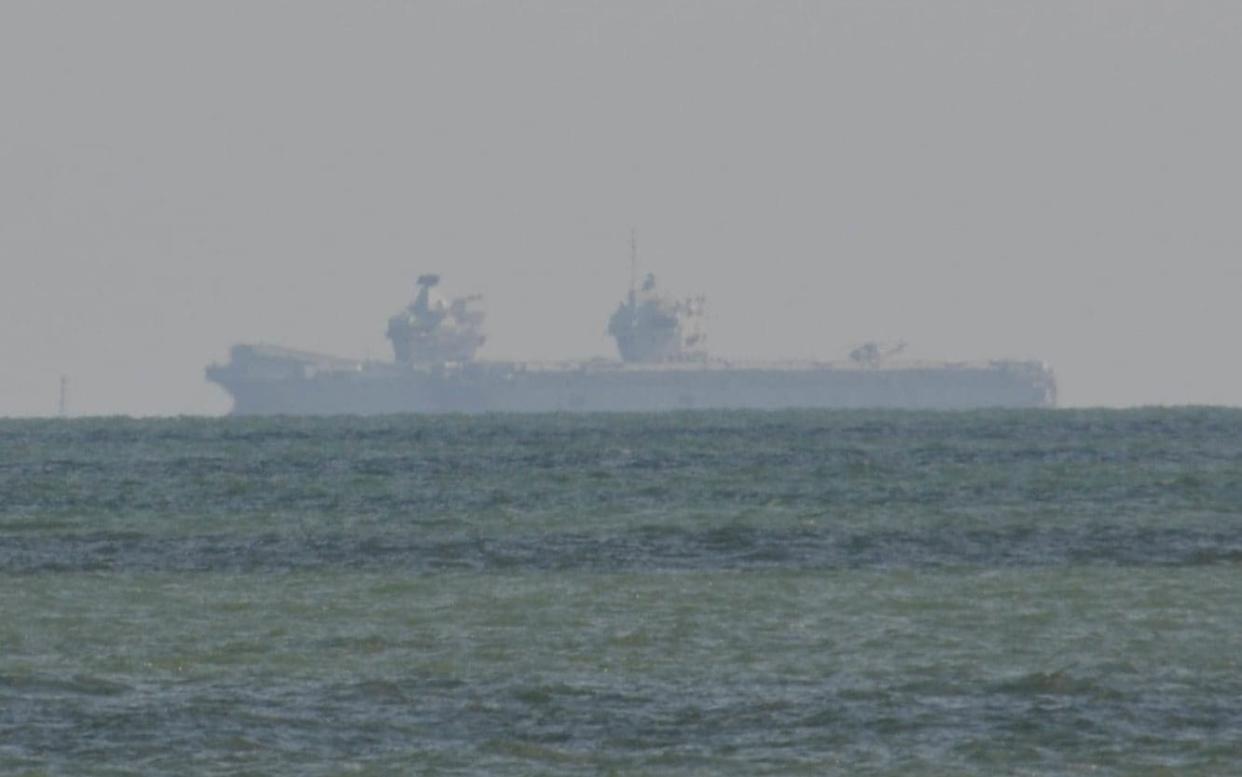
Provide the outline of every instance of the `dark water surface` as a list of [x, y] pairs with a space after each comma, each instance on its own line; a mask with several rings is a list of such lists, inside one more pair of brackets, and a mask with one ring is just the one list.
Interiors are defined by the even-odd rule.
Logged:
[[0, 774], [568, 774], [1217, 775], [1242, 772], [1242, 412], [1216, 409], [938, 413], [815, 412], [445, 418], [0, 421]]

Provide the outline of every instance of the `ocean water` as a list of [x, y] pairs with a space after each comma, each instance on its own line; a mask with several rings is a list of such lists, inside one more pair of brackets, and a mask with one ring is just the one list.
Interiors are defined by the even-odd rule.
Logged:
[[668, 415], [0, 421], [0, 775], [640, 774], [991, 775], [1242, 775], [1242, 411], [1195, 408], [1111, 411], [685, 413]]

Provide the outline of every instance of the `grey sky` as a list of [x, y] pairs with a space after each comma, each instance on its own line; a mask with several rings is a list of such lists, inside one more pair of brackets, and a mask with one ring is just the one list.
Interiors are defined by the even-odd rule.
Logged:
[[1234, 1], [902, 2], [557, 2], [4, 0], [0, 23], [0, 416], [53, 413], [59, 374], [69, 374], [75, 413], [223, 413], [229, 400], [201, 374], [236, 341], [264, 341], [347, 355], [388, 357], [384, 321], [407, 300], [418, 272], [440, 271], [448, 291], [485, 293], [491, 357], [556, 358], [612, 354], [603, 328], [626, 283], [629, 227], [639, 228], [640, 261], [671, 292], [708, 295], [712, 352], [727, 356], [838, 358], [860, 340], [905, 338], [923, 358], [1036, 357], [1054, 364], [1065, 404], [1242, 403], [1242, 140], [1242, 4]]

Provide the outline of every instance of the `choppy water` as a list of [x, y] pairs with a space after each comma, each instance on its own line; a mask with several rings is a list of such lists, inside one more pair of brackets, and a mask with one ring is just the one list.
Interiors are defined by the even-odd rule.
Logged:
[[1242, 412], [1191, 409], [972, 413], [704, 413], [650, 416], [0, 422], [0, 774], [570, 774], [1217, 775], [1242, 772]]

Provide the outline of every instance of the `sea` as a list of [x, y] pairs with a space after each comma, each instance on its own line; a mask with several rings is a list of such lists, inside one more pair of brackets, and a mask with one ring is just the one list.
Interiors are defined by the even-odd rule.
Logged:
[[824, 411], [440, 417], [0, 420], [0, 775], [1242, 775], [1242, 411], [1212, 408], [947, 412]]

